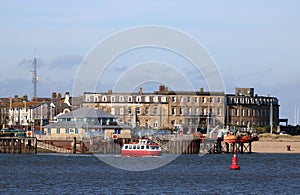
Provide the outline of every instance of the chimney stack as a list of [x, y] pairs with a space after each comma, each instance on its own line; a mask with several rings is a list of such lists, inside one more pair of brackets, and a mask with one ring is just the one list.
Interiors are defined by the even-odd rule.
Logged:
[[139, 90], [139, 95], [142, 95], [142, 87], [140, 87]]
[[159, 88], [159, 92], [168, 92], [168, 88], [166, 86], [162, 85], [160, 85]]
[[52, 92], [52, 99], [56, 99], [57, 97], [57, 93], [56, 92]]
[[62, 97], [61, 93], [58, 93], [57, 98], [59, 102], [62, 98]]

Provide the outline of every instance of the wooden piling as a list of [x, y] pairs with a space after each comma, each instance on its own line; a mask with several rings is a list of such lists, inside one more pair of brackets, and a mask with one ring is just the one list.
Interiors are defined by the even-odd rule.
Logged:
[[72, 150], [73, 154], [76, 154], [76, 137], [74, 137], [73, 140], [73, 149]]
[[0, 137], [0, 153], [21, 153], [36, 154], [37, 152], [37, 140], [36, 138], [20, 137]]

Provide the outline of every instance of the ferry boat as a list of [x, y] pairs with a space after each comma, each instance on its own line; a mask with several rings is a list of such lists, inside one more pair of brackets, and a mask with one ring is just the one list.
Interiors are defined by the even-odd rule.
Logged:
[[146, 139], [140, 139], [138, 143], [134, 143], [124, 144], [122, 148], [122, 153], [121, 151], [122, 156], [138, 157], [151, 156], [160, 156], [162, 152], [162, 150], [160, 146], [150, 140]]

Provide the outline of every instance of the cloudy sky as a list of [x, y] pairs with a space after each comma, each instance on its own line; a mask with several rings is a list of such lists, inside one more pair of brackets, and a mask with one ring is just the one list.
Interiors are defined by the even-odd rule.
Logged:
[[[300, 106], [299, 74], [300, 50], [300, 1], [285, 0], [217, 1], [192, 1], [186, 2], [177, 0], [154, 1], [75, 1], [32, 1], [2, 0], [0, 4], [0, 22], [1, 26], [0, 37], [0, 62], [1, 66], [0, 89], [0, 96], [3, 97], [27, 94], [32, 97], [32, 60], [35, 55], [38, 59], [38, 96], [50, 96], [53, 91], [64, 93], [66, 91], [72, 92], [73, 83], [82, 62], [94, 47], [112, 34], [122, 30], [139, 26], [150, 25], [166, 26], [177, 29], [190, 35], [203, 45], [214, 60], [222, 76], [225, 86], [226, 93], [234, 93], [234, 87], [254, 87], [256, 94], [276, 96], [280, 101], [280, 117], [288, 117], [290, 123], [294, 125], [294, 114], [295, 106]], [[96, 90], [105, 91], [113, 87], [115, 83], [131, 65], [150, 61], [163, 62], [167, 64], [173, 64], [181, 74], [188, 75], [194, 88], [206, 87], [205, 81], [195, 74], [188, 61], [171, 52], [160, 49], [144, 48], [139, 50], [131, 51], [115, 60], [105, 71], [105, 75], [100, 79]]]

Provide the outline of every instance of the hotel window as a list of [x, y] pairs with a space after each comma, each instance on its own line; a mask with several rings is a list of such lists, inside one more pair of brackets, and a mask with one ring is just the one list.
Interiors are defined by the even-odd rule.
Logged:
[[182, 115], [183, 115], [183, 108], [180, 108], [179, 110], [179, 114]]
[[176, 96], [172, 96], [172, 102], [175, 103], [176, 101]]
[[191, 102], [191, 97], [187, 97], [187, 102]]
[[51, 128], [48, 128], [47, 131], [48, 134], [51, 134]]
[[131, 126], [131, 122], [132, 123], [130, 118], [127, 123], [128, 126]]
[[210, 103], [213, 103], [214, 102], [214, 98], [212, 97], [210, 97]]
[[75, 128], [75, 134], [78, 134], [79, 133], [78, 128]]
[[197, 97], [195, 97], [195, 103], [198, 103], [199, 102], [199, 98]]
[[191, 109], [190, 106], [187, 110], [187, 114], [189, 115], [193, 114], [191, 113]]
[[199, 115], [199, 108], [195, 108], [195, 115]]
[[66, 134], [69, 134], [69, 128], [66, 128], [65, 132], [66, 130]]
[[88, 96], [86, 96], [86, 102], [90, 102], [90, 97]]
[[136, 99], [137, 102], [141, 102], [141, 96], [137, 96]]
[[153, 99], [154, 102], [158, 102], [158, 97], [156, 96], [154, 96]]
[[219, 96], [217, 99], [218, 104], [219, 103], [221, 103], [221, 98]]
[[97, 96], [95, 96], [95, 102], [99, 102], [99, 97]]
[[121, 107], [120, 110], [120, 115], [124, 115], [124, 107]]
[[132, 108], [130, 107], [128, 107], [128, 114], [131, 115], [132, 113]]
[[111, 102], [115, 102], [115, 96], [111, 96]]
[[149, 107], [146, 107], [145, 110], [145, 114], [148, 115], [150, 114], [150, 110]]
[[176, 121], [174, 120], [171, 121], [172, 126], [174, 126], [176, 123]]
[[111, 114], [114, 115], [115, 115], [115, 108], [111, 108]]
[[190, 126], [191, 124], [191, 120], [189, 118], [185, 121], [187, 121], [187, 125]]
[[56, 130], [56, 134], [60, 134], [60, 128], [57, 128]]
[[102, 99], [103, 102], [107, 102], [107, 97], [105, 96], [103, 96]]
[[206, 97], [203, 97], [202, 100], [203, 103], [206, 103]]
[[209, 112], [209, 114], [214, 114], [214, 111], [212, 107], [210, 107]]
[[145, 97], [145, 102], [150, 102], [150, 97], [148, 96]]
[[246, 104], [249, 104], [249, 99], [247, 97], [245, 100]]
[[142, 108], [138, 107], [136, 109], [136, 114], [139, 115], [141, 114], [141, 109]]
[[202, 114], [205, 115], [207, 114], [207, 109], [206, 108], [202, 108]]
[[119, 99], [120, 102], [124, 102], [124, 96], [120, 96]]
[[128, 96], [128, 102], [132, 102], [132, 96]]
[[158, 121], [155, 121], [154, 123], [154, 127], [157, 128], [158, 126]]
[[155, 106], [153, 111], [154, 115], [158, 115], [158, 110]]
[[229, 109], [229, 116], [233, 116], [233, 112], [231, 111], [234, 109]]
[[180, 98], [180, 102], [184, 102], [184, 99], [181, 95]]
[[176, 115], [176, 108], [174, 107], [173, 106], [171, 110], [172, 114], [172, 115]]
[[222, 116], [222, 108], [218, 108], [217, 113], [218, 111], [217, 115], [218, 113], [218, 116]]
[[166, 97], [164, 96], [162, 97], [161, 98], [161, 102], [166, 102]]

